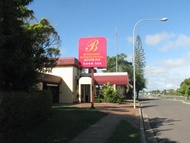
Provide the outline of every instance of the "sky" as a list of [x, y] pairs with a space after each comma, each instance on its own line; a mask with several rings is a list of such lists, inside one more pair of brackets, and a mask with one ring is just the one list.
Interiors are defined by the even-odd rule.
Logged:
[[[135, 28], [135, 36], [139, 35], [140, 36], [146, 59], [145, 73], [145, 77], [148, 81], [146, 91], [154, 90], [175, 89], [179, 88], [184, 79], [190, 77], [190, 4], [190, 0], [34, 0], [27, 8], [34, 10], [34, 14], [38, 21], [44, 17], [48, 19], [55, 28], [59, 35], [62, 41], [60, 47], [61, 57], [74, 57], [78, 59], [78, 43], [80, 38], [91, 37], [105, 37], [107, 41], [107, 56], [116, 56], [117, 52], [118, 54], [125, 53], [127, 56], [127, 60], [132, 62], [133, 52], [133, 44], [132, 40], [133, 34], [133, 28], [138, 21], [142, 20]], [[168, 18], [168, 21], [164, 22], [158, 20], [162, 18]], [[151, 19], [149, 20], [144, 20], [145, 19]]]

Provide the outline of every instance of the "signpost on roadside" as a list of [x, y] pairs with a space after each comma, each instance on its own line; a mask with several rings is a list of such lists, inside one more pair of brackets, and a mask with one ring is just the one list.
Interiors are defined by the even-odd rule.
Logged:
[[79, 41], [79, 50], [78, 54], [79, 62], [79, 67], [82, 68], [91, 68], [91, 88], [92, 92], [91, 99], [91, 108], [94, 108], [94, 88], [95, 90], [94, 83], [94, 68], [106, 68], [107, 66], [107, 59], [106, 42], [106, 38], [102, 37], [89, 37], [85, 38], [80, 38]]

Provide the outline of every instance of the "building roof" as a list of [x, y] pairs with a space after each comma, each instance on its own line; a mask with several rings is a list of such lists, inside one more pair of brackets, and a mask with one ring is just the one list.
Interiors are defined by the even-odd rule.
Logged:
[[78, 60], [76, 58], [72, 57], [67, 57], [65, 58], [59, 58], [56, 62], [56, 66], [74, 66], [78, 67]]
[[116, 73], [94, 73], [94, 76], [95, 84], [101, 85], [106, 84], [109, 82], [109, 84], [113, 85], [114, 84], [121, 85], [125, 85], [129, 84], [129, 80], [127, 72], [118, 72]]

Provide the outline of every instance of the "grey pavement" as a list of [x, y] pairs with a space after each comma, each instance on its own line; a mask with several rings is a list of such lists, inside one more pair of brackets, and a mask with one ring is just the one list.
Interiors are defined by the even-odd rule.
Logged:
[[107, 141], [110, 136], [111, 138], [112, 133], [117, 125], [121, 119], [116, 117], [118, 116], [113, 114], [108, 114], [108, 115], [100, 120], [95, 124], [93, 125], [71, 141], [71, 143], [99, 143], [103, 143]]
[[[189, 105], [185, 104], [184, 104], [180, 101], [163, 100], [155, 99], [150, 97], [149, 99], [144, 99], [144, 101], [142, 100], [143, 107], [142, 110], [148, 115], [147, 119], [149, 118], [151, 122], [151, 125], [153, 129], [155, 136], [154, 138], [159, 142], [164, 142], [181, 143], [185, 143], [189, 142], [189, 130], [190, 126], [189, 122], [190, 118], [190, 114]], [[148, 142], [151, 138], [147, 138]]]

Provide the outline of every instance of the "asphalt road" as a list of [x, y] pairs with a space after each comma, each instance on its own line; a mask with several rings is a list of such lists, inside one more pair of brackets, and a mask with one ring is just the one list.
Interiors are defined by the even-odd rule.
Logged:
[[148, 116], [151, 126], [156, 136], [155, 136], [158, 142], [161, 143], [190, 143], [190, 106], [189, 104], [185, 104], [181, 102], [176, 101], [162, 100], [152, 98], [144, 97], [140, 97], [141, 99], [142, 110], [144, 114]]

